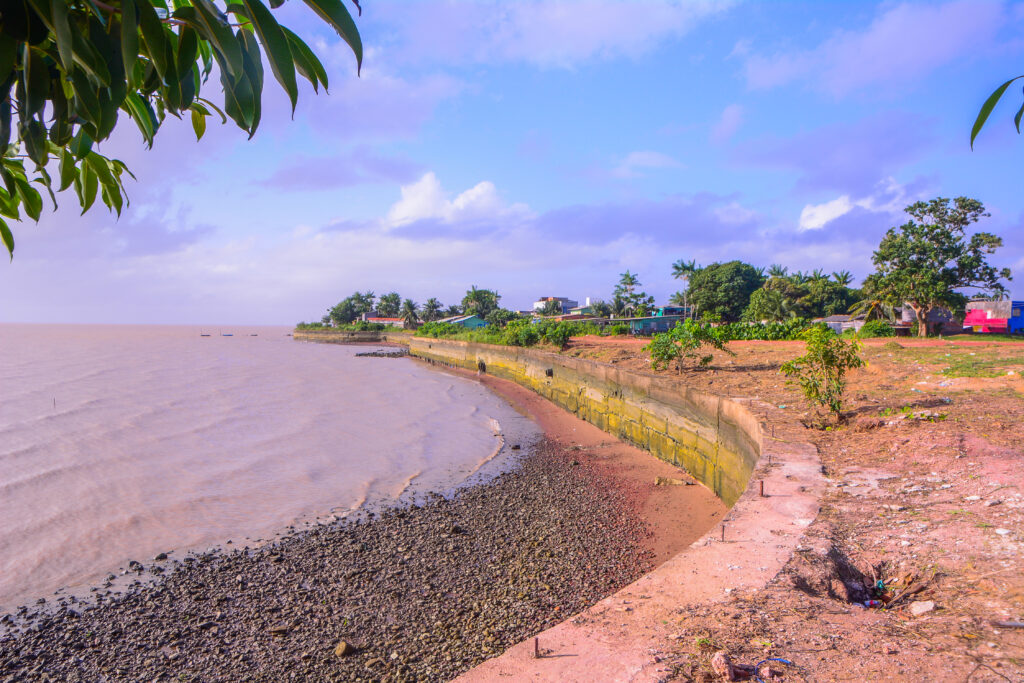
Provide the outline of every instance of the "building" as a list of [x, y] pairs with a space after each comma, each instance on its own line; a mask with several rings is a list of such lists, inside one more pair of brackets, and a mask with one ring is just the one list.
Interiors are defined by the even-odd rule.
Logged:
[[546, 307], [548, 303], [553, 301], [560, 303], [560, 314], [568, 314], [572, 308], [578, 307], [578, 302], [564, 297], [549, 297], [540, 297], [533, 305], [534, 312], [538, 312]]
[[822, 323], [838, 334], [840, 334], [848, 330], [859, 331], [866, 321], [866, 316], [862, 315], [857, 316], [845, 314], [838, 314], [820, 318], [816, 318], [811, 321], [814, 323]]
[[970, 328], [977, 333], [993, 333], [1012, 334], [1024, 332], [1024, 301], [972, 301], [967, 304], [964, 322], [964, 328]]
[[395, 327], [404, 327], [404, 319], [399, 317], [365, 317], [363, 318], [367, 323], [380, 324]]
[[659, 307], [656, 312], [655, 315], [659, 317], [670, 316], [677, 316], [685, 318], [692, 317], [691, 307], [690, 307], [668, 305]]
[[475, 314], [473, 315], [462, 315], [449, 317], [438, 320], [437, 322], [459, 325], [468, 329], [478, 329], [487, 326], [487, 322]]
[[[963, 332], [963, 326], [956, 319], [952, 311], [944, 307], [937, 307], [927, 312], [926, 321], [929, 334], [957, 334]], [[905, 333], [913, 336], [918, 334], [918, 320], [915, 311], [908, 305], [904, 304], [900, 312], [899, 320], [894, 325], [897, 334]]]
[[617, 318], [610, 321], [613, 324], [625, 324], [629, 326], [630, 333], [636, 335], [649, 335], [667, 331], [683, 320], [682, 316], [676, 315], [659, 315], [653, 316], [626, 318]]

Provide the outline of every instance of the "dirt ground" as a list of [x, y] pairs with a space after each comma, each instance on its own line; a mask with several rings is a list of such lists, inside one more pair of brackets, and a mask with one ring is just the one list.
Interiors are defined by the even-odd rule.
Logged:
[[[862, 352], [869, 365], [849, 374], [844, 422], [836, 426], [808, 409], [797, 389], [778, 373], [781, 363], [803, 353], [803, 342], [734, 342], [728, 345], [734, 356], [716, 352], [710, 368], [658, 372], [722, 395], [758, 398], [774, 406], [765, 415], [776, 437], [815, 443], [829, 484], [819, 515], [798, 552], [766, 588], [753, 594], [730, 593], [722, 604], [680, 610], [669, 659], [675, 680], [718, 681], [710, 662], [715, 651], [726, 650], [734, 663], [752, 665], [773, 656], [793, 663], [771, 662], [760, 669], [763, 679], [769, 666], [779, 675], [771, 680], [854, 681], [1024, 681], [1024, 524], [1024, 442], [1021, 431], [1024, 406], [1024, 343], [970, 339], [900, 340], [868, 340]], [[642, 340], [585, 337], [574, 340], [564, 353], [653, 374]], [[861, 606], [872, 598], [890, 603], [883, 608]]]

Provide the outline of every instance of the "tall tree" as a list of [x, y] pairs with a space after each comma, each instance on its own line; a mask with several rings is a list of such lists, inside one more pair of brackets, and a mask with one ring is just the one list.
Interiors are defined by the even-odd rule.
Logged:
[[700, 269], [695, 260], [685, 261], [681, 259], [672, 264], [673, 277], [683, 281], [684, 285], [683, 290], [676, 292], [670, 299], [669, 303], [675, 305], [683, 307], [687, 315], [689, 315], [689, 304], [687, 296], [687, 290], [689, 286], [689, 280]]
[[410, 299], [405, 299], [401, 307], [400, 316], [403, 320], [404, 327], [408, 329], [414, 328], [419, 320], [419, 307], [417, 303]]
[[847, 270], [843, 270], [841, 271], [833, 272], [832, 275], [833, 279], [842, 286], [848, 287], [853, 280], [853, 275]]
[[377, 306], [377, 312], [380, 317], [398, 317], [401, 308], [402, 302], [400, 295], [396, 292], [391, 292], [381, 296]]
[[628, 315], [641, 316], [647, 315], [654, 303], [654, 298], [643, 291], [638, 291], [641, 286], [638, 276], [628, 270], [620, 276], [620, 280], [614, 290], [614, 296], [616, 300], [621, 300], [623, 312]]
[[496, 291], [485, 289], [478, 289], [474, 284], [466, 293], [462, 301], [462, 308], [466, 315], [473, 314], [481, 318], [486, 319], [487, 315], [499, 307], [500, 296]]
[[783, 266], [779, 264], [772, 264], [767, 272], [770, 277], [785, 278], [788, 274], [788, 267]]
[[754, 266], [740, 261], [731, 261], [724, 263], [714, 263], [701, 269], [691, 277], [687, 295], [689, 300], [703, 315], [718, 316], [725, 321], [738, 321], [749, 303], [752, 293], [761, 287], [765, 279]]
[[373, 308], [375, 296], [371, 290], [364, 293], [357, 291], [328, 310], [328, 318], [336, 324], [348, 324], [359, 318], [362, 314], [370, 312]]
[[548, 300], [538, 312], [541, 316], [548, 316], [561, 315], [563, 312], [561, 302], [554, 300]]
[[[20, 222], [23, 215], [38, 222], [43, 204], [37, 185], [46, 190], [56, 208], [55, 193], [73, 187], [83, 212], [92, 207], [98, 194], [108, 209], [120, 214], [125, 202], [123, 176], [130, 173], [123, 162], [103, 156], [92, 148], [110, 137], [119, 122], [119, 113], [133, 120], [147, 146], [151, 145], [166, 116], [190, 116], [197, 139], [202, 137], [213, 111], [225, 122], [229, 118], [252, 138], [260, 122], [265, 62], [288, 96], [294, 113], [298, 96], [296, 73], [309, 80], [315, 90], [328, 85], [326, 71], [311, 49], [294, 33], [277, 22], [274, 12], [283, 2], [270, 0], [270, 9], [260, 0], [176, 0], [172, 4], [159, 0], [5, 0], [0, 6], [0, 216], [0, 240], [13, 259], [14, 237], [4, 218]], [[340, 0], [306, 0], [306, 4], [347, 42], [361, 66], [362, 43], [354, 21]], [[224, 96], [222, 109], [201, 94], [216, 63]]]
[[425, 322], [429, 322], [440, 319], [443, 306], [437, 298], [431, 297], [425, 303], [422, 310], [422, 318]]
[[998, 269], [988, 263], [988, 257], [1003, 243], [1001, 238], [987, 232], [965, 233], [968, 227], [989, 215], [980, 201], [963, 197], [952, 200], [940, 197], [927, 202], [919, 201], [905, 208], [911, 219], [901, 226], [889, 229], [872, 258], [877, 271], [866, 280], [865, 287], [876, 293], [880, 300], [894, 306], [905, 304], [910, 306], [917, 316], [919, 336], [927, 336], [927, 315], [940, 306], [956, 310], [966, 299], [959, 289], [979, 289], [989, 294], [999, 294], [1006, 290], [1002, 280], [1011, 280], [1009, 268]]

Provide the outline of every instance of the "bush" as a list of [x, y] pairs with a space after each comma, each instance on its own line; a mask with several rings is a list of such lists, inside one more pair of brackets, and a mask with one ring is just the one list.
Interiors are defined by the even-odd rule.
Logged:
[[726, 340], [722, 332], [722, 327], [717, 327], [691, 320], [686, 320], [667, 332], [655, 334], [651, 342], [643, 348], [651, 353], [652, 367], [657, 370], [667, 368], [674, 361], [678, 372], [682, 372], [685, 362], [695, 359], [700, 367], [708, 366], [713, 356], [709, 353], [700, 355], [699, 350], [706, 346], [735, 355], [725, 347]]
[[509, 322], [505, 328], [502, 339], [499, 343], [514, 346], [532, 346], [539, 342], [541, 334], [529, 320], [521, 319]]
[[821, 406], [828, 408], [838, 419], [841, 414], [846, 372], [850, 369], [861, 367], [865, 364], [859, 353], [860, 345], [858, 341], [846, 341], [824, 326], [814, 326], [806, 331], [803, 336], [807, 346], [805, 355], [789, 361], [782, 365], [780, 371], [791, 379], [788, 381], [798, 383], [805, 397], [812, 407]]
[[890, 323], [884, 320], [871, 320], [864, 323], [858, 332], [858, 335], [863, 338], [895, 337], [895, 329]]
[[416, 330], [415, 336], [437, 338], [457, 336], [467, 331], [464, 327], [450, 323], [433, 321], [424, 324]]
[[607, 332], [609, 335], [622, 336], [629, 334], [629, 326], [624, 324], [619, 323], [611, 326], [607, 328]]
[[800, 335], [804, 333], [812, 324], [804, 318], [793, 318], [782, 322], [769, 322], [765, 323], [759, 322], [748, 323], [740, 322], [724, 324], [718, 327], [724, 339], [728, 341], [741, 340], [756, 340], [775, 341], [800, 339]]

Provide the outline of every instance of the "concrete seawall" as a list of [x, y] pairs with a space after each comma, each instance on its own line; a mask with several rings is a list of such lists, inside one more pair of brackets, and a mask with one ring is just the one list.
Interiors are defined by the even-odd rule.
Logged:
[[664, 379], [620, 370], [612, 366], [583, 359], [570, 358], [529, 348], [496, 346], [455, 341], [413, 337], [408, 340], [411, 355], [431, 361], [484, 372], [525, 386], [590, 423], [669, 462], [682, 467], [713, 491], [730, 507], [740, 498], [761, 455], [759, 421], [752, 413], [733, 401], [692, 389], [680, 387]]

